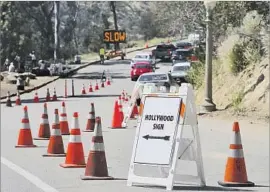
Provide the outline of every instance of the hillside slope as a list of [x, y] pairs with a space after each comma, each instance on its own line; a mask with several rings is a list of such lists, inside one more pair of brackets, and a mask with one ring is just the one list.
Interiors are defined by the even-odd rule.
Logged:
[[[270, 59], [266, 58], [259, 63], [248, 66], [244, 71], [243, 71], [236, 76], [232, 75], [228, 70], [224, 64], [215, 64], [213, 67], [214, 76], [213, 74], [213, 98], [214, 102], [217, 106], [218, 111], [214, 113], [217, 115], [226, 115], [243, 116], [254, 119], [260, 119], [269, 120], [269, 91], [270, 87], [269, 78], [269, 60]], [[196, 99], [198, 104], [202, 103], [204, 95], [204, 85], [196, 91]]]

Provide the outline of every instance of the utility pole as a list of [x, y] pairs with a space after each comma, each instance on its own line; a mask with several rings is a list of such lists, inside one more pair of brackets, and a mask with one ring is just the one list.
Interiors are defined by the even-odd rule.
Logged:
[[58, 37], [58, 33], [57, 29], [58, 23], [58, 14], [57, 7], [58, 9], [57, 3], [58, 2], [54, 1], [54, 12], [55, 16], [54, 23], [54, 62], [56, 63], [57, 57], [57, 53]]

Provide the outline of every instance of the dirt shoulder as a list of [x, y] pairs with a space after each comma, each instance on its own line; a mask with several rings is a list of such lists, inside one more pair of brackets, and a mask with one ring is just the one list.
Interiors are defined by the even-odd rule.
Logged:
[[[41, 85], [49, 82], [54, 80], [58, 78], [57, 76], [49, 77], [50, 76], [46, 77], [36, 77], [36, 79], [31, 79], [30, 81], [30, 85], [24, 88], [27, 90], [30, 90]], [[1, 84], [1, 90], [0, 94], [1, 94], [0, 96], [2, 97], [7, 95], [7, 94], [9, 90], [10, 94], [13, 94], [17, 92], [17, 89], [16, 84], [7, 84], [6, 82], [2, 81]]]

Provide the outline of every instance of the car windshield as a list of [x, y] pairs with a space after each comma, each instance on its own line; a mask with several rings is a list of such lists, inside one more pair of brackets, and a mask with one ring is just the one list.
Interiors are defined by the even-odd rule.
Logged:
[[186, 71], [191, 67], [187, 66], [176, 66], [174, 67], [173, 68], [173, 72], [178, 71]]
[[140, 69], [145, 68], [143, 69], [148, 68], [149, 68], [149, 65], [145, 64], [138, 64], [140, 65], [136, 64], [135, 67], [136, 69]]
[[176, 46], [178, 48], [184, 48], [182, 49], [189, 47], [193, 46], [192, 45], [191, 43], [177, 43]]
[[153, 75], [146, 75], [140, 76], [139, 80], [140, 82], [147, 81], [153, 81], [151, 82], [156, 81], [164, 81], [168, 80], [168, 78], [166, 74], [155, 74]]
[[175, 55], [176, 54], [177, 55], [181, 55], [185, 57], [193, 55], [192, 54], [192, 50], [188, 50], [190, 51], [176, 51]]
[[148, 59], [148, 55], [136, 55], [135, 58], [138, 59]]
[[156, 49], [163, 50], [174, 49], [175, 48], [174, 45], [170, 44], [171, 45], [158, 45]]

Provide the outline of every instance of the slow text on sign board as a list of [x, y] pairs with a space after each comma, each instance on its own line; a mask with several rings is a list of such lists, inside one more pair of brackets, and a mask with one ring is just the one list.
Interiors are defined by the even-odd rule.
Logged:
[[104, 43], [125, 43], [126, 41], [126, 32], [123, 30], [106, 30], [108, 31], [104, 31]]

